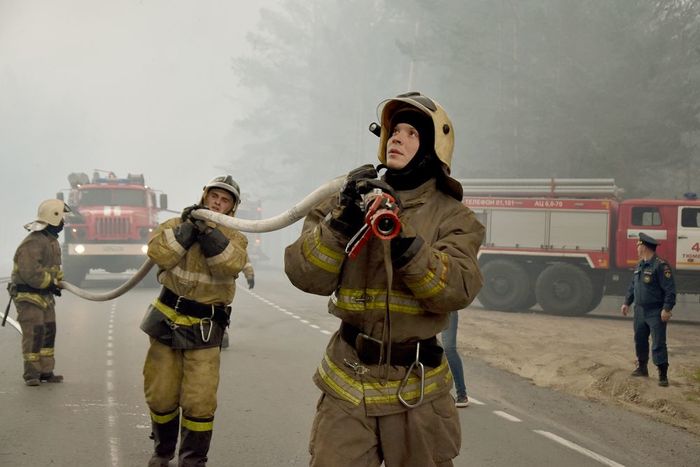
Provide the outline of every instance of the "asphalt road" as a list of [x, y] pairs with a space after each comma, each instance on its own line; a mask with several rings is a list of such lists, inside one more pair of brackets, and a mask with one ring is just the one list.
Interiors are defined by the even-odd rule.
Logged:
[[[111, 302], [87, 302], [66, 293], [58, 302], [57, 370], [66, 377], [65, 383], [29, 388], [21, 380], [22, 367], [19, 335], [9, 327], [0, 329], [0, 466], [145, 466], [151, 450], [150, 423], [143, 397], [141, 371], [148, 338], [137, 328], [147, 305], [157, 293], [155, 289], [138, 288]], [[219, 390], [219, 402], [209, 466], [308, 466], [308, 435], [319, 392], [310, 380], [331, 333], [338, 327], [338, 321], [326, 313], [326, 298], [296, 292], [279, 270], [257, 270], [255, 290], [247, 291], [242, 280], [235, 301], [231, 332], [231, 347], [222, 353], [222, 378]], [[535, 466], [548, 465], [583, 466], [695, 466], [700, 456], [700, 440], [685, 432], [621, 410], [539, 388], [524, 379], [490, 367], [475, 358], [464, 361], [472, 405], [460, 411], [463, 435], [462, 452], [455, 462], [455, 466]], [[120, 282], [93, 278], [82, 285], [112, 288]], [[591, 319], [611, 314], [610, 310], [595, 311]], [[0, 301], [3, 310], [7, 300], [4, 295]]]

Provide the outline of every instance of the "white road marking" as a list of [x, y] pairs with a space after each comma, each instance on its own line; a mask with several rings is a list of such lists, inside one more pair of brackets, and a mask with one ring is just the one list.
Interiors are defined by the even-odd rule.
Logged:
[[493, 411], [494, 414], [507, 420], [514, 422], [520, 422], [523, 421], [514, 416], [502, 411]]
[[108, 430], [107, 434], [109, 446], [110, 461], [112, 467], [119, 467], [119, 441], [117, 427], [119, 416], [115, 399], [114, 376], [116, 372], [112, 369], [114, 365], [113, 337], [114, 321], [114, 314], [117, 305], [114, 301], [109, 317], [108, 334], [106, 345], [106, 356], [105, 387], [107, 404], [106, 405], [108, 425]]
[[485, 405], [485, 403], [473, 398], [474, 397], [468, 396], [469, 402], [471, 404], [477, 405], [481, 405], [481, 406]]
[[589, 457], [605, 465], [612, 467], [624, 467], [624, 465], [618, 463], [606, 457], [596, 453], [579, 445], [560, 437], [550, 432], [539, 430], [532, 430], [535, 432], [562, 445]]

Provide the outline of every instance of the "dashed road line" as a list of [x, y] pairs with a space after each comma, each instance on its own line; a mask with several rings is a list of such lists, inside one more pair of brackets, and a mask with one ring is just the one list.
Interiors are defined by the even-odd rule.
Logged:
[[298, 315], [261, 296], [258, 294], [249, 290], [243, 289], [246, 292], [253, 297], [275, 309], [299, 321], [299, 322], [308, 326], [312, 329], [317, 330], [323, 334], [328, 335], [332, 334], [332, 332], [321, 328], [319, 325], [314, 324]]
[[616, 462], [606, 457], [596, 453], [577, 444], [560, 437], [550, 432], [539, 430], [533, 430], [534, 432], [543, 436], [564, 446], [589, 457], [605, 465], [612, 467], [624, 467], [624, 465]]
[[107, 420], [108, 420], [107, 429], [107, 433], [110, 459], [112, 467], [119, 467], [119, 439], [117, 435], [118, 410], [115, 398], [114, 377], [115, 373], [113, 369], [114, 365], [113, 336], [115, 309], [116, 311], [116, 303], [113, 303], [110, 311], [106, 347], [106, 360], [105, 381]]
[[478, 405], [481, 406], [485, 405], [485, 403], [474, 398], [470, 396], [468, 398], [470, 404]]
[[497, 410], [492, 412], [496, 415], [512, 422], [522, 422], [522, 420], [512, 415], [502, 411]]

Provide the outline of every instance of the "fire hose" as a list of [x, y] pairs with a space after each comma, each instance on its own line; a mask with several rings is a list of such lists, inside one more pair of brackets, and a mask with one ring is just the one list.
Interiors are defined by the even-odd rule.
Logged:
[[[303, 218], [316, 204], [338, 192], [345, 182], [345, 176], [340, 176], [329, 181], [315, 190], [291, 208], [276, 216], [267, 219], [253, 220], [242, 219], [204, 209], [193, 210], [192, 216], [198, 219], [211, 221], [224, 226], [244, 232], [261, 233], [279, 230], [288, 226]], [[372, 234], [384, 239], [388, 239], [397, 234], [400, 229], [400, 224], [396, 215], [398, 211], [393, 198], [389, 195], [382, 195], [381, 190], [363, 196], [363, 203], [367, 212], [364, 225], [359, 233], [348, 243], [348, 252], [350, 256], [354, 257]], [[153, 260], [147, 259], [132, 277], [120, 286], [110, 291], [99, 293], [87, 291], [75, 285], [65, 281], [58, 282], [58, 287], [84, 299], [94, 301], [106, 301], [119, 297], [134, 287], [147, 275], [154, 265]]]

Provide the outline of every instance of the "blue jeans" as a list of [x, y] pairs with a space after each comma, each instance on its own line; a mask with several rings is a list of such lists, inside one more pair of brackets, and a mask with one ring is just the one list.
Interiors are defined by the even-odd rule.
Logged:
[[450, 369], [452, 373], [456, 391], [458, 398], [467, 395], [467, 390], [465, 385], [463, 367], [461, 358], [457, 351], [456, 340], [457, 342], [458, 315], [458, 311], [450, 312], [448, 327], [441, 333], [441, 338]]

